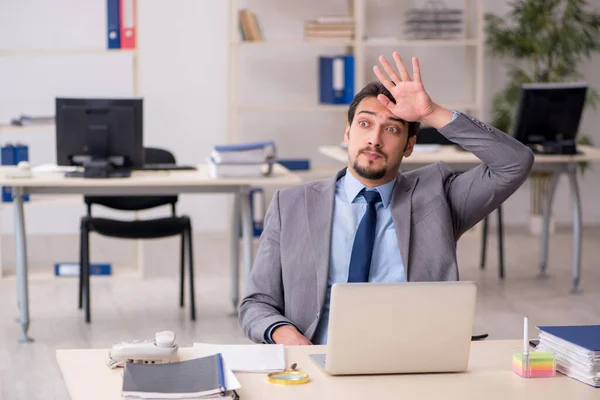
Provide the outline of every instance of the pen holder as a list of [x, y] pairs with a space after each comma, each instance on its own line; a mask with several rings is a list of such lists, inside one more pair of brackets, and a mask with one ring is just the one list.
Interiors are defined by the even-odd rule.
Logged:
[[527, 378], [548, 377], [552, 377], [556, 375], [556, 369], [555, 358], [551, 353], [543, 352], [532, 352], [526, 355], [522, 353], [514, 353], [512, 360], [512, 370], [522, 377]]

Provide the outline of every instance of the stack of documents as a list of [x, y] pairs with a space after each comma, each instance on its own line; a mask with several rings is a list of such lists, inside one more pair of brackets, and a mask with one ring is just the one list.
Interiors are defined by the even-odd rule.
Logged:
[[269, 344], [227, 345], [198, 343], [194, 343], [194, 357], [204, 357], [216, 354], [222, 354], [226, 368], [236, 372], [270, 372], [281, 371], [286, 369], [285, 347], [283, 345]]
[[149, 364], [127, 363], [124, 372], [122, 392], [122, 396], [129, 399], [238, 399], [235, 390], [240, 388], [240, 384], [231, 371], [224, 366], [221, 354], [216, 354], [211, 356], [180, 362], [161, 364]]
[[275, 145], [273, 141], [267, 141], [263, 142], [258, 142], [230, 145], [215, 146], [209, 159], [211, 175], [214, 177], [258, 177], [270, 174], [271, 170], [271, 165], [275, 158]]
[[556, 367], [557, 371], [563, 374], [595, 387], [600, 387], [600, 325], [588, 325], [586, 326], [544, 326], [538, 327], [540, 330], [539, 338], [540, 342], [536, 349], [537, 350], [548, 352], [554, 355], [556, 362]]

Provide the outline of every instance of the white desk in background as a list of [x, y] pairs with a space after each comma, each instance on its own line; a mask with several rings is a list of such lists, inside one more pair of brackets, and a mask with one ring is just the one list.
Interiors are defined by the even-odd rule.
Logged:
[[0, 167], [0, 186], [12, 186], [14, 201], [17, 301], [19, 310], [19, 321], [23, 335], [20, 340], [26, 342], [31, 340], [27, 335], [30, 323], [29, 312], [25, 220], [23, 196], [29, 194], [67, 194], [133, 196], [146, 195], [168, 195], [188, 193], [229, 193], [234, 195], [231, 238], [232, 300], [235, 311], [239, 300], [239, 243], [240, 219], [242, 223], [242, 239], [246, 277], [251, 268], [253, 260], [252, 249], [253, 232], [249, 196], [249, 189], [256, 186], [273, 186], [277, 187], [292, 186], [301, 183], [301, 179], [280, 165], [275, 163], [272, 176], [263, 178], [210, 178], [208, 165], [199, 165], [197, 170], [179, 171], [143, 171], [135, 172], [128, 178], [97, 179], [67, 178], [63, 173], [41, 172], [34, 172], [32, 178], [7, 178], [7, 172], [17, 167]]
[[[572, 268], [573, 292], [577, 292], [581, 276], [580, 270], [582, 246], [582, 211], [577, 172], [577, 164], [583, 162], [600, 162], [600, 149], [589, 146], [577, 146], [581, 154], [573, 155], [535, 155], [533, 171], [550, 172], [552, 175], [544, 207], [542, 238], [540, 261], [540, 276], [545, 276], [547, 267], [549, 224], [554, 196], [560, 175], [565, 174], [569, 180], [572, 200], [573, 222], [573, 257]], [[432, 151], [416, 151], [409, 157], [402, 160], [401, 170], [408, 170], [423, 167], [441, 161], [447, 164], [456, 171], [464, 171], [482, 163], [473, 153], [458, 150], [455, 146], [440, 146], [440, 150]], [[347, 150], [339, 146], [319, 146], [319, 152], [344, 164], [348, 162]]]
[[[485, 400], [554, 399], [600, 400], [600, 390], [558, 373], [556, 377], [523, 379], [511, 370], [512, 353], [522, 351], [522, 340], [472, 342], [469, 365], [466, 373], [380, 375], [362, 376], [330, 376], [321, 371], [309, 358], [309, 354], [325, 352], [325, 346], [298, 346], [285, 348], [287, 363], [298, 362], [298, 369], [309, 374], [310, 381], [304, 385], [281, 386], [268, 384], [265, 373], [235, 373], [242, 387], [237, 392], [241, 400], [259, 399], [264, 400], [278, 399], [295, 400], [306, 399], [311, 400], [342, 399], [346, 400], [381, 399], [436, 399]], [[56, 350], [56, 357], [71, 400], [121, 400], [122, 382], [122, 369], [111, 369], [106, 366], [105, 360], [108, 349], [79, 350]], [[192, 348], [179, 348], [180, 360], [190, 359], [193, 355]]]

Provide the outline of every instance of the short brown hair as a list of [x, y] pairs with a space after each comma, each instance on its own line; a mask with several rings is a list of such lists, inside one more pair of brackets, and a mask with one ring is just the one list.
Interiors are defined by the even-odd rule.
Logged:
[[[358, 94], [357, 92], [349, 106], [348, 113], [348, 123], [351, 125], [353, 121], [358, 105], [363, 99], [370, 97], [376, 97], [380, 94], [383, 94], [395, 104], [396, 102], [391, 93], [384, 87], [382, 83], [378, 81], [368, 83]], [[415, 135], [420, 127], [420, 122], [408, 122], [408, 137], [411, 137]]]

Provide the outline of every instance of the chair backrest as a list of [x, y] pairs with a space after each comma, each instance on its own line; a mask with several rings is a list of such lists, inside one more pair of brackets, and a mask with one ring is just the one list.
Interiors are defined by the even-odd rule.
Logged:
[[[173, 196], [85, 196], [84, 200], [88, 207], [88, 214], [90, 213], [91, 205], [96, 204], [110, 208], [120, 210], [133, 211], [144, 210], [170, 204], [174, 207], [178, 200], [178, 196]], [[175, 156], [170, 152], [164, 149], [148, 147], [144, 148], [145, 164], [176, 164]]]

